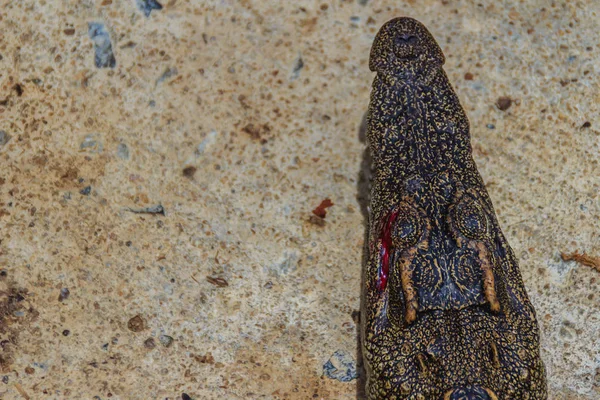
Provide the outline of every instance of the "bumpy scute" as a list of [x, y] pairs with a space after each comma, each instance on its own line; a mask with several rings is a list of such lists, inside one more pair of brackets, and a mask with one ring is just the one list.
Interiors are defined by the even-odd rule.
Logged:
[[524, 287], [516, 259], [499, 226], [491, 201], [473, 160], [468, 121], [443, 69], [444, 56], [434, 38], [422, 24], [411, 18], [397, 18], [386, 23], [377, 35], [371, 51], [369, 66], [375, 73], [367, 121], [367, 134], [373, 165], [369, 228], [362, 306], [362, 335], [367, 381], [366, 391], [369, 399], [485, 400], [514, 399], [547, 399], [545, 371], [539, 355], [539, 332], [535, 314]]

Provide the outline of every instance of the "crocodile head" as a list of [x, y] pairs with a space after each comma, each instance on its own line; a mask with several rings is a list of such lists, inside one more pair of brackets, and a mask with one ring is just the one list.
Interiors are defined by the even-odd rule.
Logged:
[[377, 34], [371, 49], [369, 64], [371, 71], [382, 73], [389, 73], [397, 76], [421, 74], [426, 71], [442, 67], [445, 61], [444, 54], [432, 35], [421, 23], [411, 18], [395, 18], [383, 25]]
[[545, 371], [539, 355], [539, 334], [535, 313], [526, 293], [515, 256], [501, 231], [489, 196], [472, 158], [468, 120], [442, 68], [444, 57], [433, 37], [421, 23], [409, 18], [399, 18], [386, 23], [376, 37], [371, 53], [370, 68], [376, 72], [368, 118], [368, 137], [374, 168], [362, 306], [362, 337], [369, 399], [463, 400], [546, 399]]

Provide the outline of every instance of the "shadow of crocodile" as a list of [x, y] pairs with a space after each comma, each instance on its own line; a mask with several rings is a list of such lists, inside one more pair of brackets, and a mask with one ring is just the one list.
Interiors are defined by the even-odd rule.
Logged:
[[[361, 260], [361, 305], [360, 310], [364, 302], [362, 291], [364, 283], [364, 272], [368, 257], [367, 245], [368, 239], [368, 225], [369, 213], [368, 209], [370, 198], [371, 166], [371, 157], [369, 149], [366, 145], [367, 117], [367, 111], [363, 116], [359, 127], [358, 134], [358, 140], [366, 146], [362, 154], [361, 163], [357, 181], [357, 199], [363, 219], [364, 241]], [[360, 314], [355, 318], [357, 330], [356, 335], [357, 344], [356, 357], [358, 377], [356, 383], [356, 400], [362, 400], [366, 398], [365, 392], [366, 374], [364, 369], [361, 340], [361, 318]]]

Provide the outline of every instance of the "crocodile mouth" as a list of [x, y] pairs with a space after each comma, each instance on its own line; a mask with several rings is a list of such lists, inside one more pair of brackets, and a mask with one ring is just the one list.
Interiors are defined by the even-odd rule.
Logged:
[[498, 398], [493, 391], [489, 389], [476, 386], [470, 387], [453, 389], [445, 393], [445, 394], [442, 400], [498, 400]]

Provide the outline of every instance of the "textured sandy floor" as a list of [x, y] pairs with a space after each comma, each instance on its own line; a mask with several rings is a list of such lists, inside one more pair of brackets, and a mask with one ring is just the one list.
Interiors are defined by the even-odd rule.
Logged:
[[[356, 354], [363, 216], [357, 196], [364, 145], [359, 138], [360, 123], [366, 110], [372, 76], [367, 67], [369, 48], [378, 27], [394, 16], [409, 15], [421, 20], [438, 39], [447, 57], [446, 70], [471, 120], [475, 156], [506, 234], [520, 260], [523, 277], [540, 318], [551, 399], [600, 399], [600, 272], [576, 262], [563, 262], [559, 253], [579, 251], [600, 257], [599, 7], [597, 2], [393, 1], [161, 1], [163, 8], [151, 10], [151, 1], [133, 1], [100, 0], [70, 1], [24, 1], [0, 3], [0, 398], [11, 399], [181, 399], [184, 392], [193, 399], [357, 399], [357, 380], [345, 382], [327, 377], [323, 365], [350, 363], [349, 370], [334, 376], [351, 378]], [[328, 197], [334, 203], [321, 225], [311, 211]], [[503, 95], [513, 101], [503, 112], [495, 103]]]

